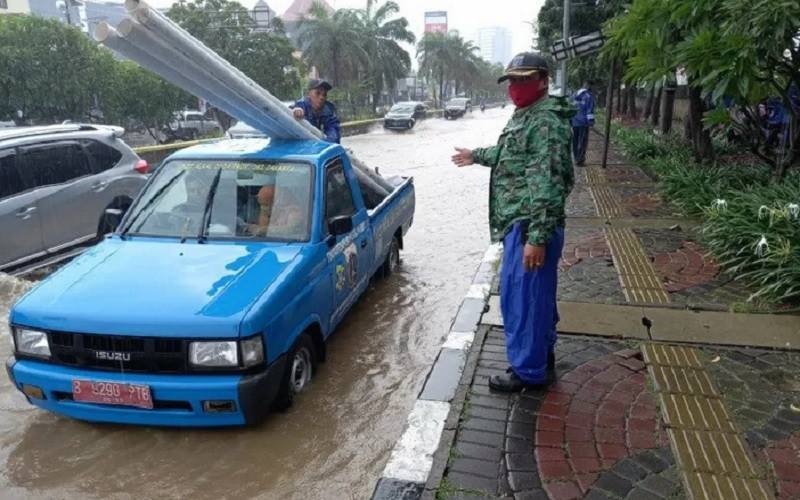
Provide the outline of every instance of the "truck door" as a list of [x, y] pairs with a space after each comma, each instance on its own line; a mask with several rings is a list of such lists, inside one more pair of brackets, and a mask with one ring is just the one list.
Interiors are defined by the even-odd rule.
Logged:
[[[328, 263], [333, 267], [334, 312], [331, 319], [333, 324], [337, 323], [366, 287], [369, 279], [373, 251], [367, 214], [363, 204], [357, 205], [353, 195], [352, 185], [346, 174], [341, 159], [335, 159], [327, 166], [325, 172], [325, 230], [330, 238], [335, 238], [328, 252]], [[333, 236], [328, 229], [327, 221], [342, 216], [352, 218], [352, 230], [348, 233]]]

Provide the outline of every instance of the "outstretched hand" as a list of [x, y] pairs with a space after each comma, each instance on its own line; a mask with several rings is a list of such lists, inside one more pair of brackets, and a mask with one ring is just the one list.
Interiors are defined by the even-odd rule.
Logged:
[[304, 112], [302, 108], [295, 108], [292, 110], [293, 114], [296, 119], [300, 120], [304, 119]]
[[461, 167], [470, 165], [474, 163], [473, 153], [471, 149], [455, 147], [457, 153], [452, 156], [451, 159], [456, 166]]

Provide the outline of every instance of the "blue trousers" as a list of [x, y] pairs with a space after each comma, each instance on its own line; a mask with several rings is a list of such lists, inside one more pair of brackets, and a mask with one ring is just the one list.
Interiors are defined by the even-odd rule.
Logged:
[[575, 163], [582, 164], [585, 160], [586, 151], [588, 146], [589, 128], [588, 126], [574, 126], [573, 129], [572, 143], [573, 149], [573, 155]]
[[522, 259], [525, 240], [522, 223], [516, 223], [505, 237], [502, 267], [500, 279], [501, 307], [504, 324], [508, 359], [514, 371], [523, 381], [533, 384], [543, 383], [546, 378], [546, 370], [548, 353], [554, 350], [556, 342], [556, 326], [559, 320], [556, 297], [558, 264], [562, 253], [564, 242], [564, 228], [558, 228], [547, 245], [544, 265], [534, 270], [525, 272]]

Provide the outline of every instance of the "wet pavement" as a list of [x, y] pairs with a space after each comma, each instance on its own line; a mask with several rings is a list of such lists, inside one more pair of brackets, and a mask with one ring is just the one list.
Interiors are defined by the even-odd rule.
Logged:
[[[457, 169], [449, 164], [452, 147], [492, 144], [510, 114], [510, 110], [489, 110], [455, 121], [432, 119], [418, 123], [413, 131], [401, 133], [378, 130], [343, 140], [361, 160], [380, 168], [382, 174], [414, 175], [417, 194], [416, 222], [406, 238], [401, 271], [387, 280], [376, 282], [346, 318], [329, 342], [329, 356], [310, 388], [286, 414], [272, 414], [259, 427], [222, 430], [183, 430], [88, 424], [58, 417], [31, 407], [2, 374], [0, 378], [0, 498], [154, 498], [177, 497], [208, 498], [367, 498], [402, 429], [429, 367], [439, 349], [489, 240], [486, 223], [488, 170], [477, 167]], [[0, 358], [12, 352], [6, 318], [9, 307], [31, 284], [5, 276], [0, 279]]]

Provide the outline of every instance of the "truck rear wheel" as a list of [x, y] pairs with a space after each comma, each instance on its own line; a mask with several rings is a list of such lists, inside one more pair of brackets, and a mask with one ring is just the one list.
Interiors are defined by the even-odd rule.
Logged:
[[286, 369], [278, 393], [273, 403], [273, 409], [283, 411], [291, 407], [295, 396], [306, 390], [316, 370], [317, 358], [313, 341], [307, 333], [302, 333], [288, 355]]
[[383, 277], [388, 277], [389, 276], [399, 269], [400, 263], [400, 254], [399, 256], [400, 247], [398, 238], [396, 236], [392, 239], [386, 259], [383, 265]]

